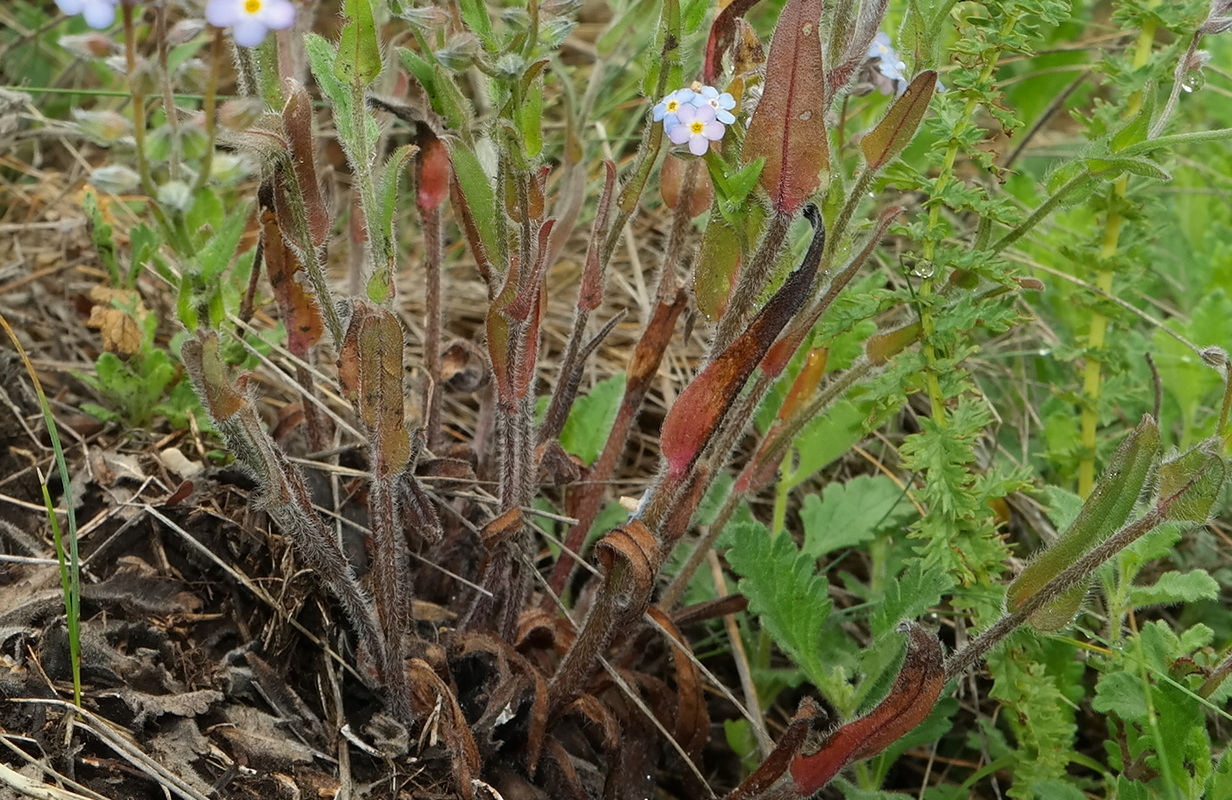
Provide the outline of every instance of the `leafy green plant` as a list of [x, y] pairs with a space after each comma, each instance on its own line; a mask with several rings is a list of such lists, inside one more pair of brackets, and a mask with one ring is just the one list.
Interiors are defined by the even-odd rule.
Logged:
[[[233, 49], [242, 97], [219, 105], [220, 75], [232, 41], [216, 26], [196, 44], [209, 63], [199, 125], [176, 104], [165, 6], [157, 6], [147, 48], [131, 2], [120, 1], [134, 166], [126, 175], [152, 225], [134, 229], [127, 260], [97, 206], [88, 206], [96, 249], [114, 289], [130, 293], [148, 275], [173, 291], [184, 370], [228, 449], [257, 485], [252, 497], [340, 605], [357, 639], [357, 678], [401, 726], [442, 740], [454, 790], [462, 796], [509, 774], [555, 796], [644, 796], [637, 776], [659, 764], [686, 765], [685, 792], [708, 788], [702, 762], [714, 712], [686, 625], [725, 616], [744, 697], [712, 682], [747, 718], [724, 728], [749, 768], [729, 798], [807, 798], [835, 782], [848, 797], [878, 797], [895, 759], [916, 742], [995, 756], [937, 796], [955, 796], [1002, 767], [1013, 773], [1012, 797], [1165, 791], [1211, 798], [1227, 777], [1207, 728], [1180, 729], [1222, 689], [1230, 658], [1207, 651], [1210, 628], [1124, 625], [1150, 604], [1215, 600], [1219, 584], [1201, 569], [1156, 574], [1171, 542], [1218, 511], [1225, 493], [1232, 383], [1225, 351], [1196, 343], [1216, 330], [1222, 299], [1213, 293], [1192, 323], [1118, 342], [1109, 324], [1155, 318], [1123, 297], [1115, 278], [1145, 280], [1141, 250], [1155, 184], [1172, 180], [1176, 150], [1229, 138], [1227, 128], [1167, 134], [1202, 39], [1225, 30], [1223, 5], [1123, 3], [1114, 18], [1135, 40], [1103, 64], [1113, 89], [1081, 108], [1085, 147], [1020, 176], [989, 141], [1027, 126], [1002, 74], [1054, 44], [1084, 4], [1037, 0], [986, 3], [793, 0], [765, 12], [768, 52], [745, 17], [755, 3], [730, 3], [708, 23], [705, 3], [626, 4], [596, 48], [588, 85], [559, 55], [574, 25], [570, 5], [530, 3], [496, 14], [470, 0], [448, 13], [398, 2], [345, 0], [338, 37], [283, 35]], [[310, 453], [329, 452], [334, 439], [356, 447], [366, 554], [353, 560], [323, 518], [300, 463], [263, 421], [245, 347], [264, 278], [281, 321]], [[1003, 407], [981, 350], [1054, 302], [1024, 266], [1076, 219], [1100, 234], [1059, 251], [1090, 266], [1053, 315], [1067, 335], [1061, 366], [1040, 366], [1044, 432], [1022, 434], [1024, 459], [1006, 456]], [[657, 172], [667, 230], [627, 363], [590, 382], [595, 353], [626, 313], [611, 313], [609, 282], [628, 225], [645, 207]], [[104, 352], [93, 383], [131, 425], [176, 411], [177, 366], [157, 343], [158, 319], [119, 299], [105, 303], [139, 330], [127, 359]], [[1058, 534], [1013, 579], [1005, 516], [1035, 485], [1042, 469]], [[483, 300], [478, 344], [446, 341], [445, 254], [464, 250]], [[986, 663], [999, 713], [975, 720], [987, 746], [948, 733], [959, 707], [946, 688]], [[682, 318], [700, 326], [706, 343], [659, 421], [647, 408]], [[1130, 390], [1130, 348], [1167, 334], [1157, 381], [1175, 402], [1183, 430], [1160, 427], [1161, 406]], [[549, 331], [549, 276], [576, 231], [588, 236], [567, 330]], [[1105, 622], [1090, 697], [1070, 629], [1097, 584]], [[635, 474], [631, 514], [613, 513], [608, 484], [625, 475], [629, 443], [657, 432], [658, 469]], [[423, 279], [422, 358], [407, 377], [405, 253]], [[1080, 704], [1109, 715], [1109, 751], [1101, 762], [1074, 747]], [[349, 176], [349, 203], [327, 201], [321, 126], [333, 129]], [[588, 131], [610, 119], [629, 133], [626, 148], [590, 171]], [[645, 68], [609, 78], [622, 30], [646, 33]], [[786, 702], [804, 696], [775, 744], [758, 709]], [[451, 626], [427, 631], [413, 613], [418, 599], [449, 606]], [[452, 426], [444, 396], [456, 391], [479, 409], [476, 426]], [[712, 597], [681, 609], [703, 563], [711, 565]], [[258, 188], [226, 180], [226, 155], [247, 158]], [[882, 426], [892, 434], [878, 457], [856, 445]], [[351, 271], [348, 294], [329, 271], [339, 246]], [[423, 563], [466, 579], [440, 590]], [[1188, 48], [1156, 44], [1161, 29], [1185, 32]], [[598, 95], [620, 84], [635, 113]], [[563, 344], [558, 361], [544, 363], [549, 332]], [[719, 552], [739, 581], [728, 598]], [[946, 627], [937, 634], [916, 622], [936, 612]], [[904, 56], [892, 53], [887, 20], [895, 21]], [[1072, 92], [1023, 131], [1032, 137]], [[1099, 472], [1100, 455], [1140, 418]], [[768, 523], [751, 499], [772, 492]], [[261, 236], [252, 256], [242, 251], [250, 225]], [[1074, 762], [1098, 777], [1070, 780]], [[590, 542], [594, 567], [577, 569]]]

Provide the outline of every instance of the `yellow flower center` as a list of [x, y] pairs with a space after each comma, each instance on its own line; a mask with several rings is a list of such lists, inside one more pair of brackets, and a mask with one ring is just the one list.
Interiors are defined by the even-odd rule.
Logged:
[[262, 4], [262, 0], [245, 0], [244, 5], [244, 9], [246, 13], [254, 15], [260, 11]]
[[670, 113], [675, 113], [678, 111], [680, 103], [676, 100], [671, 100], [666, 103], [666, 110]]
[[699, 135], [703, 134], [704, 128], [704, 123], [700, 121], [695, 121], [690, 124], [690, 130], [692, 134]]

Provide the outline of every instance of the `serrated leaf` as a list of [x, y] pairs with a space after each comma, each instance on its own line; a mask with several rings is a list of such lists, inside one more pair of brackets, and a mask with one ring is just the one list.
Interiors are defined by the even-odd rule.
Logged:
[[913, 560], [902, 574], [888, 582], [884, 595], [875, 605], [871, 623], [873, 638], [877, 639], [890, 633], [900, 622], [921, 617], [940, 601], [943, 594], [953, 587], [954, 581], [946, 570], [935, 568], [926, 569], [921, 560]]
[[878, 530], [894, 524], [904, 515], [896, 512], [910, 507], [901, 488], [884, 476], [872, 476], [862, 475], [845, 484], [833, 483], [825, 487], [821, 496], [812, 494], [805, 497], [800, 514], [804, 532], [803, 552], [815, 558], [836, 550], [855, 546], [872, 539]]
[[576, 399], [560, 435], [561, 446], [568, 452], [577, 456], [588, 466], [594, 463], [606, 442], [623, 398], [626, 385], [626, 375], [622, 372], [598, 383], [589, 393]]
[[937, 71], [926, 70], [915, 77], [908, 86], [903, 95], [896, 99], [880, 122], [862, 140], [861, 147], [870, 170], [879, 170], [899, 155], [912, 141], [927, 110], [937, 84]]
[[1112, 672], [1101, 676], [1096, 687], [1096, 693], [1091, 704], [1095, 711], [1106, 714], [1114, 713], [1125, 721], [1140, 721], [1146, 718], [1149, 711], [1142, 681], [1137, 675], [1126, 672]]
[[382, 69], [380, 47], [371, 0], [344, 0], [343, 14], [348, 20], [343, 28], [336, 58], [332, 70], [339, 80], [357, 88], [366, 88], [378, 77]]
[[726, 557], [733, 570], [741, 576], [737, 589], [749, 599], [749, 610], [757, 615], [763, 627], [779, 647], [789, 655], [814, 684], [825, 684], [820, 631], [830, 612], [832, 604], [828, 597], [828, 581], [815, 571], [813, 559], [800, 553], [788, 535], [771, 536], [765, 526], [757, 522], [732, 525], [724, 539], [732, 544]]
[[1187, 572], [1169, 572], [1162, 574], [1153, 586], [1135, 586], [1130, 589], [1130, 602], [1135, 609], [1151, 605], [1183, 603], [1218, 599], [1220, 592], [1219, 584], [1204, 570], [1198, 569]]

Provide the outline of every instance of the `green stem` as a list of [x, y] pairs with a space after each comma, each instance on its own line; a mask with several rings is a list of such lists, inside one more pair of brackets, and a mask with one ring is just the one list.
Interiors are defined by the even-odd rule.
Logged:
[[[954, 167], [961, 147], [962, 135], [971, 124], [973, 116], [979, 104], [978, 98], [974, 95], [967, 98], [949, 142], [942, 166], [929, 201], [929, 215], [926, 233], [923, 243], [922, 263], [929, 265], [928, 276], [922, 280], [918, 290], [920, 319], [922, 332], [922, 351], [925, 357], [926, 384], [932, 417], [943, 428], [947, 423], [943, 397], [936, 366], [938, 358], [934, 344], [935, 322], [929, 300], [934, 293], [936, 248], [940, 238], [940, 219], [943, 191], [954, 178]], [[1002, 48], [996, 48], [989, 56], [976, 85], [985, 86], [993, 77]], [[1019, 18], [1020, 14], [1009, 14], [1002, 25], [1001, 36], [1002, 41], [1011, 33]]]
[[[1102, 392], [1102, 362], [1099, 356], [1105, 345], [1108, 326], [1108, 318], [1097, 309], [1092, 309], [1087, 345], [1088, 354], [1083, 369], [1082, 405], [1080, 417], [1080, 442], [1081, 454], [1078, 473], [1078, 494], [1085, 499], [1094, 487], [1097, 443], [1098, 407]], [[1109, 198], [1109, 209], [1102, 242], [1098, 254], [1098, 263], [1105, 265], [1117, 252], [1120, 236], [1125, 220], [1117, 209], [1117, 203], [1125, 195], [1128, 185], [1128, 176], [1124, 176], [1113, 184]], [[1139, 70], [1148, 62], [1153, 45], [1157, 25], [1149, 19], [1144, 24], [1137, 41], [1133, 64]], [[1113, 272], [1102, 266], [1094, 280], [1095, 285], [1101, 292], [1112, 294]], [[1137, 91], [1129, 99], [1126, 116], [1131, 117], [1141, 109], [1142, 93]]]
[[78, 532], [71, 480], [54, 416], [38, 375], [23, 346], [4, 315], [0, 313], [0, 324], [11, 341], [29, 376], [35, 390], [48, 434], [62, 487], [68, 531], [68, 551], [67, 566], [59, 527], [45, 481], [42, 481], [42, 491], [47, 507], [60, 567], [66, 614], [75, 705], [81, 707], [80, 608], [80, 562], [78, 548]]
[[988, 252], [996, 254], [1004, 250], [1028, 233], [1041, 221], [1046, 218], [1071, 192], [1095, 179], [1088, 171], [1084, 171], [1067, 182], [1032, 212], [1030, 216], [1014, 229], [1006, 234], [989, 248]]

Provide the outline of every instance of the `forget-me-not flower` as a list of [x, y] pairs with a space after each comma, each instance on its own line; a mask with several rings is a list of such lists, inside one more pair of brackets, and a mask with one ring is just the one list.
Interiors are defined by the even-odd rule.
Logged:
[[665, 129], [669, 134], [678, 123], [678, 112], [684, 106], [692, 103], [696, 96], [694, 90], [687, 88], [683, 88], [674, 91], [653, 107], [653, 120], [657, 122], [663, 122]]
[[709, 105], [694, 106], [687, 104], [681, 106], [677, 113], [677, 124], [667, 132], [670, 140], [677, 145], [687, 144], [692, 155], [700, 156], [705, 154], [709, 148], [709, 142], [721, 139], [725, 132], [725, 126], [716, 119], [716, 110]]
[[730, 110], [735, 108], [736, 102], [730, 93], [721, 93], [713, 86], [703, 86], [694, 97], [693, 104], [700, 105], [699, 100], [715, 109], [717, 120], [725, 125], [732, 125], [736, 119]]
[[289, 0], [209, 0], [205, 12], [206, 20], [215, 27], [232, 29], [232, 34], [236, 43], [245, 47], [256, 47], [264, 40], [269, 30], [282, 30], [291, 26], [295, 18], [295, 8]]

